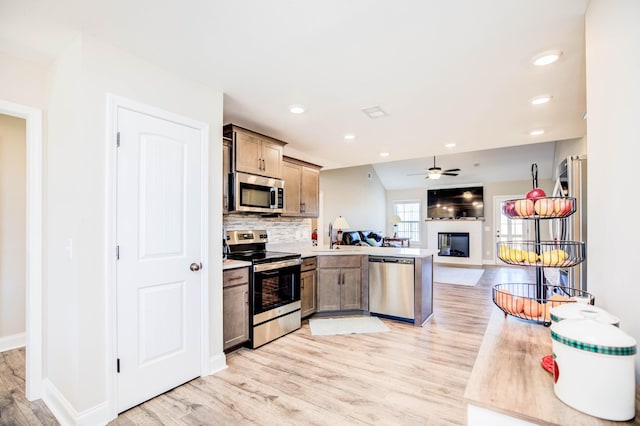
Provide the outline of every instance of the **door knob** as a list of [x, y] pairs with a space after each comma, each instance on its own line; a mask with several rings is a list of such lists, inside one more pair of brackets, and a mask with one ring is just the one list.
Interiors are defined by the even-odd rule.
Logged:
[[190, 270], [196, 272], [194, 271], [199, 271], [201, 269], [202, 265], [201, 263], [192, 263], [190, 266]]

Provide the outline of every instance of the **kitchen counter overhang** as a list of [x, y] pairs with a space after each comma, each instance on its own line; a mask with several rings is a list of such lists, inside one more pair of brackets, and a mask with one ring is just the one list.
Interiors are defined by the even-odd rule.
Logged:
[[468, 425], [483, 425], [490, 419], [494, 425], [499, 417], [503, 424], [534, 424], [557, 425], [578, 424], [583, 426], [594, 425], [617, 425], [636, 424], [640, 418], [640, 390], [636, 390], [636, 421], [620, 422], [603, 420], [583, 413], [568, 406], [555, 396], [553, 376], [542, 368], [541, 361], [543, 357], [552, 353], [552, 346], [549, 328], [512, 317], [505, 318], [504, 313], [496, 308], [491, 316], [470, 377], [466, 389], [464, 397], [468, 405]]

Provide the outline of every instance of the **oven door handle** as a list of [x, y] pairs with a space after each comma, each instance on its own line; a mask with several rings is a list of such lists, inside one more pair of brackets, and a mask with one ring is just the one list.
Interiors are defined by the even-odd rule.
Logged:
[[274, 270], [292, 266], [301, 265], [302, 261], [301, 257], [296, 259], [292, 259], [274, 262], [259, 264], [253, 266], [253, 272], [262, 272]]

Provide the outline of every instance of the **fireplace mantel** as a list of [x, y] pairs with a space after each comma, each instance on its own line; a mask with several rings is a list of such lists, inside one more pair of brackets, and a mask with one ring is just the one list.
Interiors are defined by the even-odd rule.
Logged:
[[480, 266], [483, 264], [482, 260], [483, 240], [482, 242], [484, 220], [473, 220], [469, 219], [453, 220], [439, 219], [441, 220], [431, 220], [427, 221], [427, 248], [438, 251], [438, 232], [444, 233], [448, 232], [455, 233], [461, 232], [465, 233], [469, 233], [469, 257], [460, 257], [442, 256], [434, 255], [434, 263], [441, 263]]

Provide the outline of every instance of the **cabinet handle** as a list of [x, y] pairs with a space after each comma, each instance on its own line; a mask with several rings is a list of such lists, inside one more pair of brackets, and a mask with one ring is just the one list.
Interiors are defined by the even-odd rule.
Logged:
[[265, 171], [266, 169], [266, 164], [264, 159], [262, 159], [262, 170]]
[[262, 161], [259, 157], [258, 159], [258, 169], [261, 170], [262, 170]]
[[247, 305], [249, 303], [248, 292], [249, 291], [245, 291], [244, 294], [244, 300]]

